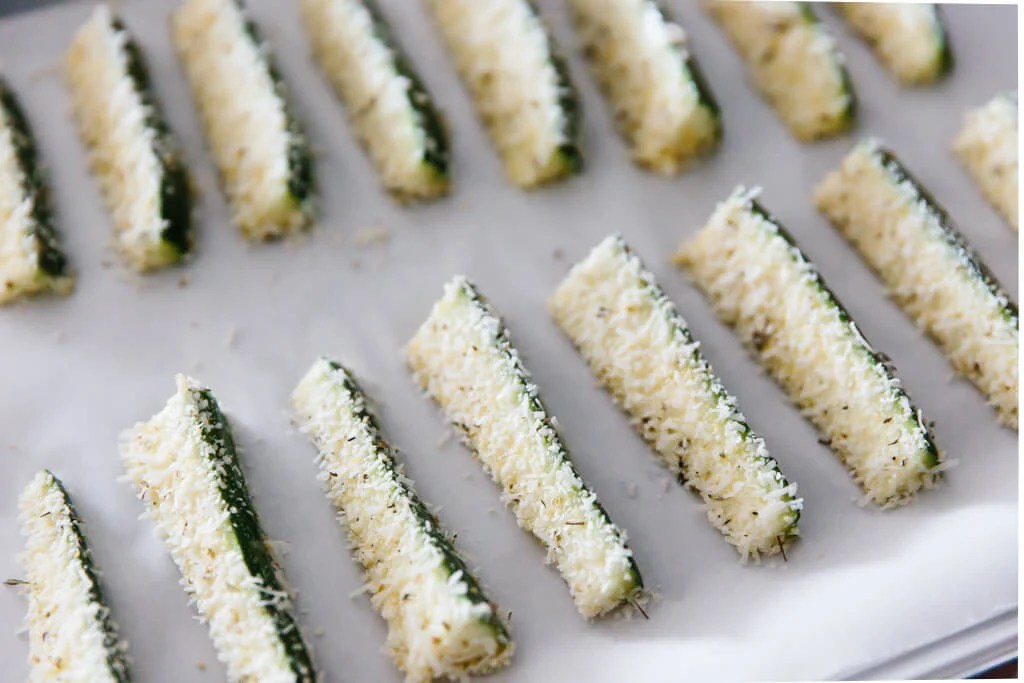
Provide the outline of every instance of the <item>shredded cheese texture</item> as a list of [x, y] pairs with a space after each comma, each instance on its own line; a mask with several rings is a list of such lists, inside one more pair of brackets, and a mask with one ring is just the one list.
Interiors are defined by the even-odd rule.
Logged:
[[179, 374], [176, 391], [163, 410], [129, 432], [120, 448], [126, 472], [181, 572], [183, 585], [195, 604], [201, 618], [208, 623], [210, 635], [231, 681], [287, 683], [316, 680], [290, 611], [290, 598], [285, 591], [254, 574], [243, 553], [261, 554], [270, 552], [250, 505], [229, 433], [224, 423], [212, 417], [219, 409], [207, 390], [194, 379]]
[[887, 508], [910, 501], [920, 489], [933, 487], [938, 482], [942, 458], [919, 414], [882, 358], [872, 349], [811, 264], [780, 228], [753, 199], [757, 193], [738, 188], [713, 214], [704, 228], [683, 245], [675, 257], [709, 298], [719, 319], [735, 328], [745, 345], [824, 436], [872, 501]]
[[323, 71], [345, 104], [351, 124], [362, 144], [369, 152], [385, 187], [399, 198], [424, 199], [444, 194], [448, 189], [446, 141], [427, 94], [409, 68], [406, 60], [389, 41], [388, 29], [383, 24], [383, 18], [374, 14], [375, 9], [364, 0], [302, 0], [301, 13], [316, 57]]
[[676, 174], [698, 156], [717, 146], [721, 129], [716, 106], [702, 87], [694, 71], [695, 63], [688, 47], [686, 33], [680, 25], [669, 20], [655, 0], [572, 0], [571, 5], [584, 51], [613, 109], [618, 127], [631, 144], [634, 159], [639, 164], [664, 174]]
[[688, 330], [684, 320], [642, 264], [619, 236], [608, 237], [567, 275], [547, 303], [554, 318], [584, 356], [596, 376], [631, 417], [634, 428], [650, 443], [671, 470], [680, 475], [704, 500], [709, 520], [739, 551], [743, 559], [779, 552], [787, 541], [798, 534], [797, 521], [802, 503], [768, 452], [762, 438], [752, 432], [735, 401], [714, 374]]
[[968, 112], [964, 118], [963, 124], [953, 143], [953, 150], [960, 161], [970, 174], [989, 202], [1000, 211], [1014, 229], [1018, 229], [1018, 175], [1019, 171], [1018, 152], [1018, 106], [1016, 93], [1005, 93], [997, 96], [980, 108]]
[[460, 679], [467, 675], [489, 672], [507, 665], [514, 649], [495, 605], [488, 600], [436, 520], [416, 496], [411, 481], [404, 477], [394, 461], [394, 452], [383, 437], [362, 393], [351, 374], [337, 363], [321, 358], [313, 365], [291, 396], [300, 429], [311, 438], [319, 450], [320, 479], [350, 538], [354, 552], [364, 568], [373, 605], [388, 622], [388, 649], [407, 680], [428, 682], [440, 677]]
[[834, 40], [805, 3], [791, 2], [736, 2], [732, 0], [707, 0], [706, 6], [723, 29], [746, 64], [752, 80], [796, 138], [803, 141], [810, 141], [839, 133], [848, 128], [853, 119], [854, 97], [845, 69], [845, 61]]
[[18, 502], [22, 533], [26, 540], [25, 550], [19, 559], [27, 575], [29, 600], [28, 612], [30, 683], [126, 683], [128, 679], [126, 644], [118, 639], [117, 630], [103, 601], [90, 554], [80, 527], [80, 523], [60, 482], [48, 471], [40, 471], [24, 489]]
[[527, 0], [428, 0], [437, 24], [464, 82], [474, 98], [477, 110], [502, 158], [508, 178], [520, 187], [529, 188], [543, 184], [577, 171], [581, 165], [576, 135], [578, 125], [575, 98], [567, 73], [554, 53], [551, 40], [539, 16]]
[[[39, 225], [37, 203], [41, 198], [29, 188], [28, 172], [19, 156], [19, 145], [33, 145], [32, 140], [18, 139], [25, 134], [16, 129], [4, 101], [0, 100], [0, 305], [10, 303], [22, 297], [45, 291], [52, 291], [62, 295], [70, 293], [74, 287], [74, 279], [66, 273], [55, 275], [48, 273], [41, 262], [41, 253], [46, 247], [38, 234], [46, 227]], [[0, 78], [0, 97], [14, 98], [6, 90], [6, 83]], [[65, 270], [62, 255], [60, 269]]]
[[936, 340], [958, 372], [976, 384], [997, 411], [1001, 421], [1014, 429], [1018, 424], [1018, 310], [951, 224], [946, 214], [924, 192], [897, 160], [874, 139], [859, 144], [844, 160], [839, 169], [829, 174], [817, 189], [814, 199], [818, 207], [855, 247], [886, 284], [891, 295], [917, 324]]
[[114, 222], [117, 248], [130, 266], [141, 272], [150, 271], [180, 260], [183, 251], [163, 238], [170, 223], [164, 218], [161, 185], [164, 181], [164, 171], [157, 145], [157, 133], [149, 123], [153, 115], [153, 104], [145, 100], [132, 74], [128, 54], [129, 34], [115, 19], [107, 5], [99, 5], [75, 35], [66, 55], [66, 75], [80, 136], [88, 151], [90, 167], [100, 186], [103, 197]]
[[514, 512], [520, 526], [534, 534], [548, 549], [547, 561], [555, 563], [566, 582], [581, 615], [593, 618], [617, 607], [641, 590], [641, 580], [623, 532], [613, 524], [574, 468], [556, 430], [499, 318], [467, 279], [458, 276], [446, 286], [444, 294], [405, 349], [406, 358], [420, 386], [437, 401], [495, 481], [503, 488], [503, 500]]
[[835, 6], [842, 16], [871, 47], [888, 70], [904, 85], [916, 85], [934, 82], [948, 71], [951, 65], [951, 56], [947, 36], [935, 4], [926, 3], [840, 2]]
[[257, 39], [241, 6], [234, 0], [188, 0], [172, 15], [173, 40], [186, 72], [204, 124], [207, 141], [218, 167], [235, 223], [248, 238], [265, 239], [283, 236], [307, 226], [311, 218], [308, 203], [309, 179], [301, 177], [295, 157], [304, 153], [305, 141], [290, 117], [282, 86], [272, 76], [268, 46]]

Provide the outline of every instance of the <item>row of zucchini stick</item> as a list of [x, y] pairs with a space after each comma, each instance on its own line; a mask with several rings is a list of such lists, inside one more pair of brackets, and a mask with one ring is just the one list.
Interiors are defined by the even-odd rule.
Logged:
[[[234, 0], [187, 0], [173, 15], [173, 39], [189, 80], [235, 224], [254, 240], [281, 236], [311, 224], [314, 189], [313, 156], [269, 47], [243, 6]], [[160, 268], [186, 257], [193, 247], [193, 193], [181, 151], [155, 96], [143, 52], [122, 21], [101, 4], [74, 37], [66, 57], [66, 73], [80, 133], [115, 227], [115, 242], [126, 263], [141, 272]], [[568, 74], [536, 10], [525, 0], [432, 0], [428, 5], [514, 183], [530, 187], [580, 169], [578, 104]], [[448, 186], [448, 145], [442, 117], [372, 0], [302, 0], [301, 11], [315, 57], [346, 106], [353, 130], [375, 163], [385, 187], [403, 199], [425, 199], [445, 193]], [[652, 0], [573, 0], [570, 4], [588, 58], [639, 164], [672, 173], [716, 145], [722, 131], [718, 108], [687, 45], [685, 32]], [[838, 51], [809, 8], [801, 3], [710, 2], [709, 7], [749, 64], [753, 79], [799, 138], [815, 138], [845, 126], [852, 114], [853, 98]], [[9, 88], [0, 86], [0, 304], [42, 290], [70, 292], [74, 280], [59, 241], [41, 167], [28, 123]], [[969, 116], [954, 147], [991, 201], [1016, 225], [1016, 100], [1001, 98]], [[916, 56], [915, 74], [930, 67], [937, 77], [948, 63], [948, 45], [936, 9], [930, 5], [852, 5], [840, 9], [896, 66], [899, 55]]]
[[[863, 490], [865, 499], [885, 508], [901, 505], [938, 483], [949, 464], [885, 356], [874, 350], [810, 261], [753, 192], [738, 187], [674, 256], [725, 322], [819, 432]], [[802, 501], [711, 367], [678, 310], [624, 240], [616, 234], [602, 241], [566, 275], [547, 303], [550, 313], [653, 451], [702, 499], [709, 521], [745, 560], [783, 552], [798, 536]], [[623, 530], [616, 526], [572, 463], [567, 448], [501, 318], [474, 285], [461, 275], [452, 280], [403, 351], [418, 385], [435, 400], [498, 487], [520, 526], [535, 536], [565, 581], [580, 614], [590, 619], [643, 599], [643, 582]], [[354, 375], [339, 363], [323, 357], [315, 362], [291, 395], [295, 422], [317, 447], [321, 481], [365, 570], [372, 603], [388, 624], [387, 648], [410, 681], [487, 672], [506, 664], [515, 650], [507, 625], [428, 506], [417, 497]], [[292, 615], [291, 601], [251, 503], [227, 419], [209, 389], [185, 376], [163, 410], [125, 435], [121, 449], [125, 469], [179, 569], [232, 680], [305, 681], [316, 678], [312, 656]], [[957, 371], [977, 384], [1007, 426], [1017, 427], [1018, 323], [1016, 307], [970, 250], [944, 213], [889, 151], [871, 139], [858, 145], [816, 191], [815, 201], [885, 281], [897, 303], [939, 344]], [[32, 680], [128, 680], [124, 650], [103, 601], [79, 524], [59, 481], [43, 471], [21, 497], [30, 603]]]

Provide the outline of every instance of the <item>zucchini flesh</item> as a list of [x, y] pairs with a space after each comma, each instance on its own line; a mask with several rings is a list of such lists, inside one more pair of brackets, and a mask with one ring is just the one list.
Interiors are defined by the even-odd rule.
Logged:
[[47, 184], [29, 122], [14, 93], [4, 78], [0, 77], [0, 304], [9, 303], [23, 296], [45, 291], [67, 294], [74, 288], [74, 281], [57, 232]]
[[879, 59], [902, 85], [920, 85], [934, 82], [949, 73], [953, 66], [953, 56], [948, 37], [937, 5], [925, 3], [840, 2], [835, 7], [843, 17], [872, 48]]
[[509, 179], [521, 188], [532, 188], [582, 171], [582, 158], [579, 147], [580, 124], [577, 97], [564, 62], [558, 54], [537, 10], [528, 0], [429, 0], [429, 5], [450, 54], [502, 159]]
[[21, 493], [18, 504], [23, 535], [26, 539], [26, 549], [19, 559], [27, 575], [29, 600], [28, 623], [30, 650], [30, 683], [59, 681], [89, 683], [127, 683], [131, 680], [126, 643], [121, 640], [105, 599], [79, 517], [62, 483], [47, 469], [37, 474]]
[[739, 187], [713, 214], [704, 228], [683, 245], [675, 257], [710, 301], [720, 320], [734, 328], [747, 348], [819, 430], [865, 492], [866, 498], [886, 508], [909, 502], [919, 490], [935, 487], [944, 468], [943, 459], [919, 411], [914, 407], [887, 361], [870, 346], [852, 319], [784, 229], [755, 200], [756, 193]]
[[374, 0], [301, 0], [302, 16], [317, 60], [347, 109], [350, 122], [364, 148], [368, 151], [387, 190], [400, 200], [428, 199], [446, 194], [449, 183], [449, 152], [446, 132], [433, 102], [407, 57], [397, 43]]
[[323, 357], [315, 362], [291, 396], [300, 428], [316, 443], [319, 452], [320, 478], [349, 535], [354, 553], [364, 567], [373, 605], [389, 623], [388, 645], [393, 659], [409, 680], [431, 681], [440, 676], [456, 679], [501, 668], [509, 662], [514, 646], [494, 604], [486, 596], [438, 521], [419, 498], [395, 461], [395, 450], [387, 443], [363, 393], [352, 374], [337, 363]]
[[312, 659], [292, 613], [292, 602], [253, 507], [228, 422], [210, 391], [189, 377], [177, 376], [177, 391], [162, 410], [147, 422], [136, 425], [120, 446], [124, 467], [180, 570], [186, 590], [193, 598], [201, 618], [209, 624], [211, 637], [231, 680], [314, 682], [317, 678]]
[[104, 5], [99, 5], [75, 36], [67, 53], [67, 77], [81, 137], [88, 150], [91, 168], [98, 181], [115, 225], [117, 247], [130, 266], [141, 272], [151, 271], [179, 261], [191, 251], [193, 242], [192, 200], [187, 173], [178, 145], [169, 128], [153, 92], [147, 66], [141, 49], [122, 22]]
[[802, 500], [796, 496], [796, 486], [787, 481], [759, 435], [755, 434], [701, 353], [682, 316], [620, 236], [610, 236], [593, 249], [589, 256], [572, 269], [548, 301], [548, 309], [588, 362], [596, 377], [630, 415], [634, 427], [664, 460], [665, 464], [703, 498], [709, 520], [738, 551], [743, 559], [780, 552], [786, 542], [796, 538]]
[[450, 282], [428, 318], [405, 347], [406, 359], [419, 385], [440, 404], [448, 418], [504, 493], [503, 500], [513, 511], [520, 526], [534, 534], [548, 549], [548, 560], [556, 565], [568, 585], [579, 613], [588, 618], [601, 615], [634, 598], [642, 588], [641, 578], [623, 533], [611, 520], [578, 474], [522, 362], [498, 316], [470, 282], [460, 276]]
[[618, 128], [631, 144], [634, 159], [638, 164], [664, 174], [675, 174], [690, 164], [697, 157], [714, 149], [721, 138], [722, 126], [716, 101], [703, 79], [695, 58], [689, 49], [686, 33], [680, 25], [670, 20], [662, 6], [654, 0], [572, 0], [570, 4], [584, 51], [613, 111]]
[[818, 208], [861, 254], [886, 285], [892, 297], [916, 323], [938, 343], [957, 372], [971, 380], [996, 408], [1000, 421], [1016, 430], [1018, 423], [1018, 366], [1019, 324], [1017, 307], [963, 238], [945, 211], [878, 140], [865, 140], [846, 156], [839, 169], [830, 173], [818, 187], [814, 196]]
[[290, 105], [288, 94], [269, 47], [255, 23], [250, 20], [240, 0], [188, 0], [175, 11], [172, 19], [173, 39], [203, 121], [207, 142], [217, 165], [234, 221], [247, 238], [271, 240], [300, 230], [311, 224], [314, 183], [312, 154], [302, 128]]
[[845, 67], [845, 60], [834, 40], [806, 2], [735, 2], [731, 0], [709, 0], [706, 5], [746, 64], [751, 80], [798, 140], [809, 141], [835, 135], [849, 128], [855, 118], [855, 95]]
[[953, 143], [953, 150], [960, 161], [970, 174], [988, 201], [999, 210], [1014, 230], [1018, 229], [1018, 111], [1017, 94], [1013, 92], [998, 95], [983, 106], [967, 113], [962, 126]]

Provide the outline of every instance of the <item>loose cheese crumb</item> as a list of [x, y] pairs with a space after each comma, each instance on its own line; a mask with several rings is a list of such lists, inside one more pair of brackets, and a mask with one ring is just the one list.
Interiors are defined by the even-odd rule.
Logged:
[[640, 164], [664, 174], [675, 174], [700, 155], [711, 150], [718, 143], [721, 128], [716, 106], [708, 92], [704, 90], [695, 71], [695, 62], [688, 49], [686, 33], [680, 25], [669, 20], [655, 0], [572, 0], [571, 6], [586, 55], [612, 106], [618, 126], [632, 146], [634, 159]]
[[880, 60], [905, 86], [932, 83], [950, 70], [952, 60], [947, 37], [936, 5], [927, 3], [840, 2], [835, 6], [847, 22], [869, 43]]
[[[136, 82], [138, 64], [130, 64], [131, 59], [140, 60], [141, 56], [128, 33], [105, 5], [99, 5], [74, 37], [66, 56], [66, 74], [81, 138], [88, 150], [90, 167], [97, 179], [115, 225], [117, 248], [132, 267], [141, 272], [153, 270], [177, 261], [188, 251], [188, 227], [179, 239], [168, 239], [170, 232], [182, 230], [181, 226], [172, 226], [164, 211], [164, 183], [169, 181], [164, 164], [179, 164], [168, 147], [168, 132], [154, 128], [154, 122], [163, 118], [142, 90], [147, 84]], [[189, 202], [186, 197], [174, 197], [174, 201]], [[179, 218], [187, 223], [188, 215]]]
[[281, 587], [276, 571], [254, 573], [253, 565], [269, 563], [270, 551], [249, 500], [229, 429], [209, 391], [193, 379], [179, 374], [176, 391], [164, 408], [147, 422], [137, 424], [121, 444], [121, 455], [127, 474], [181, 572], [183, 585], [195, 604], [201, 618], [207, 622], [220, 661], [226, 664], [229, 680], [281, 683], [312, 682], [317, 678], [291, 612], [291, 599]]
[[953, 142], [953, 151], [971, 175], [989, 202], [999, 210], [1014, 229], [1018, 229], [1018, 111], [1016, 93], [1004, 93], [995, 97], [985, 105], [966, 114], [962, 128]]
[[443, 676], [455, 680], [470, 674], [489, 672], [507, 665], [514, 649], [495, 605], [488, 600], [437, 522], [416, 496], [411, 481], [402, 475], [394, 460], [394, 452], [385, 441], [361, 391], [351, 374], [338, 364], [323, 358], [315, 362], [291, 396], [300, 429], [318, 445], [321, 482], [348, 532], [354, 552], [364, 568], [373, 605], [389, 623], [388, 646], [392, 656], [409, 681], [430, 681]]
[[713, 212], [706, 226], [684, 245], [675, 257], [709, 298], [720, 320], [734, 327], [746, 346], [822, 433], [872, 501], [887, 508], [909, 502], [920, 489], [933, 487], [939, 479], [942, 460], [922, 419], [888, 366], [864, 339], [856, 325], [828, 289], [815, 268], [754, 199], [757, 193], [739, 188]]
[[117, 629], [103, 600], [90, 553], [71, 502], [60, 482], [47, 470], [38, 473], [24, 489], [18, 501], [19, 515], [27, 547], [19, 559], [27, 575], [29, 602], [28, 612], [30, 683], [128, 683], [127, 645], [118, 638]]
[[173, 14], [173, 40], [190, 82], [195, 100], [203, 120], [207, 141], [219, 169], [234, 221], [247, 237], [261, 239], [278, 237], [295, 232], [308, 225], [311, 219], [309, 159], [305, 141], [289, 111], [283, 86], [274, 78], [268, 46], [259, 39], [239, 3], [234, 0], [188, 0]]
[[464, 82], [474, 98], [478, 112], [502, 158], [509, 178], [520, 187], [531, 188], [578, 171], [581, 163], [577, 143], [578, 114], [573, 90], [560, 58], [553, 52], [552, 42], [539, 16], [527, 0], [428, 0], [433, 15]]
[[850, 152], [837, 170], [828, 175], [814, 193], [817, 206], [853, 245], [885, 282], [893, 299], [940, 345], [956, 371], [974, 382], [996, 409], [1002, 422], [1015, 429], [1018, 424], [1018, 316], [1016, 307], [952, 225], [943, 209], [933, 202], [894, 157], [875, 140], [865, 140]]
[[708, 0], [707, 7], [726, 33], [745, 62], [755, 85], [770, 103], [795, 137], [802, 141], [808, 141], [836, 134], [848, 128], [852, 122], [854, 111], [854, 96], [845, 68], [845, 61], [834, 40], [805, 2], [737, 2], [730, 0]]
[[59, 247], [52, 225], [46, 224], [52, 217], [38, 170], [29, 166], [37, 163], [35, 145], [23, 113], [4, 80], [0, 77], [0, 306], [23, 297], [45, 291], [66, 295], [74, 289], [74, 279], [67, 271], [66, 261]]
[[503, 488], [503, 501], [515, 512], [519, 525], [534, 534], [548, 549], [547, 561], [555, 563], [569, 587], [579, 612], [586, 617], [597, 617], [629, 600], [643, 587], [624, 533], [613, 524], [576, 471], [561, 440], [499, 318], [466, 278], [459, 276], [449, 283], [430, 315], [405, 348], [405, 355], [417, 381], [441, 406], [495, 481]]
[[683, 318], [620, 236], [607, 237], [567, 275], [547, 303], [551, 314], [584, 356], [596, 376], [631, 417], [634, 428], [652, 445], [673, 472], [680, 475], [704, 500], [709, 521], [739, 550], [742, 559], [782, 551], [783, 543], [798, 535], [797, 522], [802, 502], [768, 453], [762, 438], [753, 433], [735, 403], [700, 352]]
[[324, 72], [345, 104], [350, 121], [358, 137], [373, 159], [385, 187], [400, 198], [431, 198], [445, 193], [448, 187], [446, 142], [444, 132], [427, 94], [416, 75], [410, 70], [407, 59], [390, 40], [389, 31], [373, 6], [364, 0], [302, 0], [301, 11], [314, 53]]

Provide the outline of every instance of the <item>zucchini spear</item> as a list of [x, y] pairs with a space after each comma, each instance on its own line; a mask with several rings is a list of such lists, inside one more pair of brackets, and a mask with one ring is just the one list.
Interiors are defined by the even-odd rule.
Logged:
[[185, 0], [172, 17], [173, 40], [189, 80], [204, 126], [207, 141], [219, 171], [234, 221], [247, 238], [270, 239], [290, 234], [308, 226], [312, 219], [313, 171], [312, 156], [305, 135], [289, 104], [286, 88], [276, 68], [271, 50], [239, 0]]
[[292, 613], [292, 603], [250, 498], [229, 425], [211, 391], [189, 377], [177, 376], [177, 390], [161, 412], [130, 430], [121, 446], [121, 456], [126, 472], [182, 574], [184, 587], [194, 601], [201, 619], [209, 624], [210, 635], [231, 681], [271, 681], [313, 683], [317, 680], [312, 659]]
[[969, 111], [964, 118], [963, 124], [953, 143], [953, 151], [989, 202], [1001, 212], [1012, 228], [1018, 230], [1018, 105], [1016, 92], [1000, 93], [982, 107]]
[[143, 53], [122, 22], [104, 5], [99, 5], [74, 37], [66, 57], [66, 73], [81, 138], [88, 150], [91, 169], [98, 181], [115, 226], [117, 248], [130, 266], [140, 272], [151, 271], [179, 261], [191, 251], [193, 241], [192, 202], [188, 177], [177, 142], [172, 135], [152, 90]]
[[300, 429], [312, 439], [319, 451], [320, 478], [349, 535], [354, 553], [364, 568], [373, 605], [388, 622], [388, 644], [391, 655], [408, 680], [429, 682], [441, 676], [456, 680], [471, 674], [487, 673], [507, 665], [515, 648], [494, 604], [484, 594], [442, 527], [417, 495], [395, 460], [395, 452], [384, 438], [366, 398], [350, 372], [336, 362], [323, 358], [316, 361], [291, 395]]
[[743, 560], [782, 551], [785, 543], [796, 538], [802, 501], [769, 454], [762, 438], [754, 433], [701, 353], [682, 316], [620, 236], [607, 237], [569, 272], [548, 301], [549, 312], [586, 359], [596, 377], [630, 415], [634, 427], [663, 459], [704, 501], [709, 521], [737, 548]]
[[548, 549], [548, 561], [555, 564], [567, 583], [579, 612], [585, 617], [597, 617], [636, 597], [643, 585], [623, 532], [614, 524], [575, 469], [529, 375], [498, 316], [470, 282], [460, 275], [450, 282], [428, 318], [405, 347], [405, 357], [419, 385], [440, 404], [448, 418], [504, 493], [503, 500], [514, 513], [520, 526], [534, 534]]
[[746, 64], [751, 80], [798, 140], [810, 141], [838, 134], [852, 125], [855, 113], [855, 95], [845, 67], [845, 60], [829, 32], [817, 18], [809, 4], [802, 2], [764, 2], [721, 0], [708, 0], [705, 5], [727, 35]]
[[876, 140], [866, 140], [855, 146], [836, 171], [830, 172], [814, 193], [818, 208], [858, 250], [871, 268], [875, 270], [904, 311], [939, 344], [957, 372], [971, 380], [996, 408], [1000, 421], [1016, 430], [1018, 423], [1018, 364], [1019, 326], [1018, 309], [954, 226], [946, 213], [886, 147]]
[[717, 104], [703, 79], [683, 28], [669, 18], [657, 0], [571, 0], [570, 4], [584, 51], [614, 113], [617, 126], [631, 144], [634, 160], [639, 164], [666, 175], [677, 173], [697, 157], [714, 149], [720, 140], [722, 127]]
[[117, 627], [106, 604], [80, 520], [63, 485], [50, 471], [43, 470], [25, 487], [18, 501], [22, 532], [26, 540], [26, 549], [19, 559], [27, 575], [29, 609], [27, 618], [30, 648], [30, 683], [126, 683], [130, 681], [126, 643], [119, 638]]
[[52, 206], [30, 124], [8, 83], [0, 76], [0, 306], [22, 297], [44, 291], [52, 291], [65, 296], [73, 290], [74, 282], [55, 227]]
[[433, 16], [464, 83], [474, 99], [478, 113], [502, 159], [509, 179], [519, 187], [532, 188], [579, 172], [582, 167], [579, 140], [580, 125], [578, 103], [565, 64], [559, 56], [536, 8], [527, 0], [427, 0]]
[[839, 2], [835, 5], [836, 9], [861, 37], [872, 47], [878, 58], [902, 85], [921, 85], [937, 81], [949, 72], [954, 64], [948, 37], [937, 5], [928, 3]]
[[682, 246], [675, 257], [710, 301], [720, 320], [734, 328], [747, 348], [819, 430], [865, 492], [867, 498], [886, 508], [909, 502], [919, 490], [934, 487], [939, 479], [943, 460], [919, 411], [912, 405], [889, 364], [870, 345], [815, 269], [780, 225], [755, 200], [756, 193], [739, 188], [713, 212], [706, 226]]
[[322, 69], [346, 107], [350, 123], [363, 146], [372, 158], [385, 188], [400, 200], [430, 199], [446, 193], [449, 185], [449, 153], [446, 133], [434, 104], [408, 59], [399, 46], [374, 0], [301, 0], [301, 11], [314, 53]]

